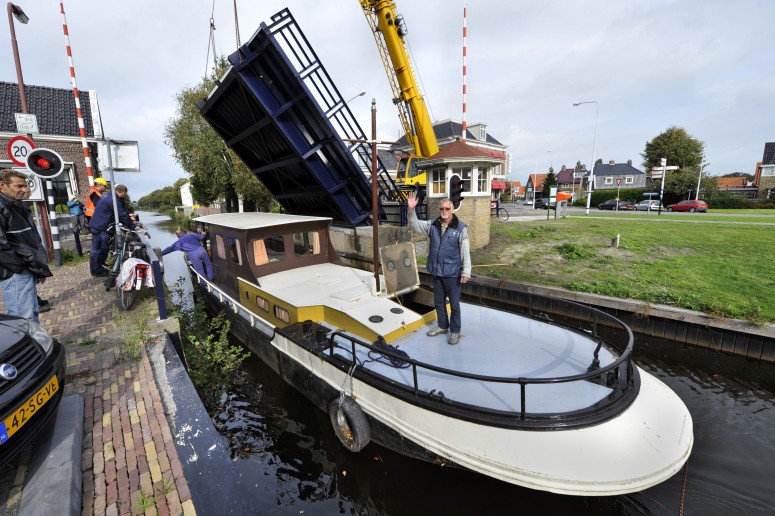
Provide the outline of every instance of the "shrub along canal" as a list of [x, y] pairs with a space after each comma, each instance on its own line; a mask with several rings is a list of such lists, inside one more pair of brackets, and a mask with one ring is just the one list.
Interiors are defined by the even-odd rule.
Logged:
[[[774, 512], [775, 442], [771, 437], [775, 422], [775, 366], [668, 342], [645, 339], [636, 335], [636, 363], [671, 387], [684, 400], [694, 419], [695, 445], [686, 470], [662, 484], [636, 494], [604, 498], [563, 496], [525, 489], [465, 471], [412, 460], [370, 443], [360, 454], [347, 451], [335, 437], [328, 416], [303, 398], [254, 356], [243, 364], [244, 381], [222, 399], [213, 421], [228, 441], [245, 485], [283, 514], [323, 515], [332, 513], [402, 515], [509, 513], [524, 511], [550, 513], [565, 511], [575, 514], [678, 514], [684, 489], [683, 507], [687, 514], [761, 514]], [[148, 224], [154, 246], [163, 248], [175, 241], [174, 227], [165, 216], [143, 213], [140, 218]], [[181, 253], [165, 256], [165, 281], [170, 286], [183, 276], [190, 289]]]

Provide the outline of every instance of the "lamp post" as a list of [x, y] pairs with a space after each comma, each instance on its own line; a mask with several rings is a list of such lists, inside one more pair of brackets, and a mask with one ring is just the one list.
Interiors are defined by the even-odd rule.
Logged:
[[594, 179], [595, 154], [596, 138], [599, 110], [599, 105], [597, 101], [582, 101], [573, 104], [574, 108], [583, 104], [595, 104], [596, 108], [595, 126], [594, 131], [592, 153], [591, 169], [588, 183], [588, 187], [586, 209], [586, 215], [589, 215], [591, 199], [592, 190]]
[[8, 1], [7, 7], [10, 31], [13, 52], [18, 82], [19, 93], [21, 102], [22, 113], [27, 114], [28, 112], [22, 72], [19, 56], [18, 49], [13, 20], [14, 16], [21, 24], [27, 24], [29, 19], [22, 9], [18, 6]]
[[[7, 8], [14, 60], [16, 69], [21, 108], [23, 114], [28, 114], [28, 108], [23, 77], [20, 61], [13, 19], [16, 18], [21, 24], [27, 24], [30, 20], [21, 7], [8, 1]], [[40, 226], [47, 249], [54, 249], [57, 266], [62, 264], [58, 243], [55, 247], [51, 233], [49, 218], [45, 210], [46, 209], [42, 209], [39, 218]], [[45, 206], [45, 201], [40, 205]], [[50, 193], [51, 188], [47, 189]], [[37, 215], [37, 206], [36, 209], [36, 217]]]
[[697, 142], [701, 145], [701, 161], [699, 173], [698, 178], [697, 187], [695, 195], [695, 200], [699, 200], [699, 193], [701, 180], [704, 167], [704, 143], [694, 138], [691, 139]]

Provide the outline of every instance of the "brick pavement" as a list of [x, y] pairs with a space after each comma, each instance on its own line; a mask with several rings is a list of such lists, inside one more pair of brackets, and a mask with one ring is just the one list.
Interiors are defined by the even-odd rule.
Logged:
[[[157, 387], [145, 347], [140, 345], [139, 359], [130, 359], [124, 351], [127, 332], [141, 324], [134, 317], [159, 318], [155, 299], [146, 293], [129, 312], [119, 312], [115, 290], [105, 291], [101, 278], [90, 277], [88, 263], [51, 268], [54, 275], [39, 288], [40, 296], [50, 301], [52, 309], [41, 315], [41, 324], [65, 345], [67, 357], [67, 375], [64, 395], [79, 393], [84, 397], [84, 427], [82, 460], [83, 486], [82, 515], [156, 514], [193, 515], [195, 510]], [[16, 514], [29, 462], [29, 453], [26, 449], [19, 457], [0, 471], [0, 510], [2, 514]], [[162, 335], [150, 335], [145, 339], [148, 346], [163, 345]], [[0, 300], [0, 311], [5, 309]]]

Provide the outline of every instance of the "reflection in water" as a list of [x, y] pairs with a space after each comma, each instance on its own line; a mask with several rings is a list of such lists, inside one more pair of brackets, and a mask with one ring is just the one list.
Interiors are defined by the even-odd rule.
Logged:
[[[277, 514], [327, 515], [332, 514], [405, 515], [511, 514], [521, 512], [551, 514], [557, 513], [599, 515], [677, 514], [680, 506], [683, 472], [651, 489], [631, 495], [605, 498], [563, 496], [521, 488], [479, 475], [449, 467], [442, 467], [407, 458], [370, 443], [361, 453], [350, 453], [339, 442], [332, 431], [327, 415], [305, 399], [256, 358], [251, 356], [244, 365], [245, 380], [236, 391], [224, 396], [220, 412], [213, 417], [217, 427], [229, 440], [233, 457], [248, 487], [275, 506]], [[775, 490], [771, 489], [775, 472], [775, 440], [771, 437], [775, 424], [775, 367], [689, 347], [644, 340], [636, 338], [636, 361], [640, 367], [661, 379], [683, 399], [693, 416], [695, 443], [688, 465], [684, 506], [685, 514], [775, 514]], [[166, 218], [143, 213], [143, 222], [150, 222], [155, 247], [164, 247], [174, 242], [174, 222], [163, 225]], [[165, 281], [169, 284], [182, 276], [187, 279], [182, 253], [165, 256]]]

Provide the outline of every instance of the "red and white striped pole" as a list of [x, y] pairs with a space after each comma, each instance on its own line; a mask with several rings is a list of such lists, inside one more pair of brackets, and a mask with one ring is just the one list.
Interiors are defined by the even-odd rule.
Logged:
[[467, 52], [466, 48], [467, 28], [467, 0], [464, 0], [463, 23], [463, 91], [462, 118], [462, 142], [466, 143], [467, 130], [466, 115], [466, 95], [467, 91], [466, 80], [466, 56]]
[[88, 178], [89, 185], [93, 186], [94, 182], [93, 171], [90, 150], [88, 146], [86, 133], [76, 80], [69, 37], [69, 33], [63, 4], [60, 0], [60, 8], [63, 19], [63, 28], [70, 71], [71, 83], [73, 90], [80, 136], [82, 142], [84, 159]]

